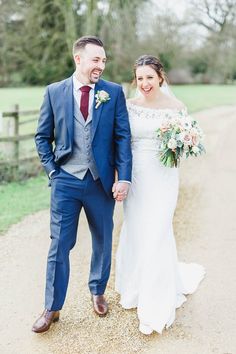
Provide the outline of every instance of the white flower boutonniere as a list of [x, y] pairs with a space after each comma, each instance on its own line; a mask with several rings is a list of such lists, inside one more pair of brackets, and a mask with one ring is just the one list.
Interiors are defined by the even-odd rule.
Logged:
[[96, 104], [95, 108], [97, 109], [101, 104], [106, 102], [110, 100], [109, 93], [105, 92], [107, 91], [102, 90], [101, 91], [97, 91], [96, 95], [95, 96], [96, 100]]

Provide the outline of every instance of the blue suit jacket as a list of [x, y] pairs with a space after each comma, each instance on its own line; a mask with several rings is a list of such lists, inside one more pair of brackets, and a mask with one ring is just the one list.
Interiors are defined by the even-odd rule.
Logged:
[[[132, 159], [130, 141], [130, 129], [127, 110], [123, 91], [121, 86], [117, 84], [102, 80], [95, 85], [95, 95], [98, 90], [103, 90], [109, 93], [110, 100], [102, 104], [96, 109], [96, 98], [94, 102], [92, 124], [92, 149], [95, 161], [102, 184], [107, 194], [111, 195], [111, 191], [114, 180], [115, 168], [118, 172], [118, 180], [124, 180], [131, 181], [131, 173]], [[73, 150], [74, 130], [74, 123], [73, 82], [72, 77], [67, 79], [50, 85], [46, 88], [43, 104], [41, 108], [39, 121], [35, 139], [37, 150], [43, 166], [48, 174], [70, 158]]]

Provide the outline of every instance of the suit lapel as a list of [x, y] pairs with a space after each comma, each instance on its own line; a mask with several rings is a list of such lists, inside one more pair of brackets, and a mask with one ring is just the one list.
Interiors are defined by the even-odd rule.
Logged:
[[101, 115], [104, 104], [99, 104], [101, 105], [97, 108], [95, 108], [96, 104], [96, 100], [95, 96], [97, 92], [97, 91], [102, 90], [103, 84], [102, 86], [102, 81], [100, 81], [95, 85], [94, 96], [93, 108], [92, 125], [92, 141], [93, 139], [98, 125]]
[[65, 81], [63, 96], [64, 102], [64, 109], [65, 119], [69, 135], [71, 142], [73, 142], [74, 130], [74, 109], [73, 90], [73, 83], [72, 76], [66, 80]]

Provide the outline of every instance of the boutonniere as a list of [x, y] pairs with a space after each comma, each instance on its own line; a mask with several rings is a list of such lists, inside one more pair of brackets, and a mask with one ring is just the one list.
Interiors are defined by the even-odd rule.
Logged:
[[96, 96], [95, 94], [96, 102], [95, 108], [97, 109], [101, 104], [106, 102], [110, 100], [109, 93], [105, 92], [107, 91], [102, 90], [101, 91], [97, 91]]

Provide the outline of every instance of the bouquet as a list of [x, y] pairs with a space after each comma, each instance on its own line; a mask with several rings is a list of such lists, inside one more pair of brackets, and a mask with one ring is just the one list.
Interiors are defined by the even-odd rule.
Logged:
[[202, 143], [203, 137], [203, 133], [196, 120], [194, 120], [191, 116], [187, 116], [182, 113], [175, 116], [167, 114], [160, 127], [157, 131], [157, 136], [160, 140], [159, 153], [159, 157], [162, 164], [167, 167], [178, 167], [180, 163], [180, 158], [184, 158], [186, 159], [190, 156], [197, 156], [206, 151]]

